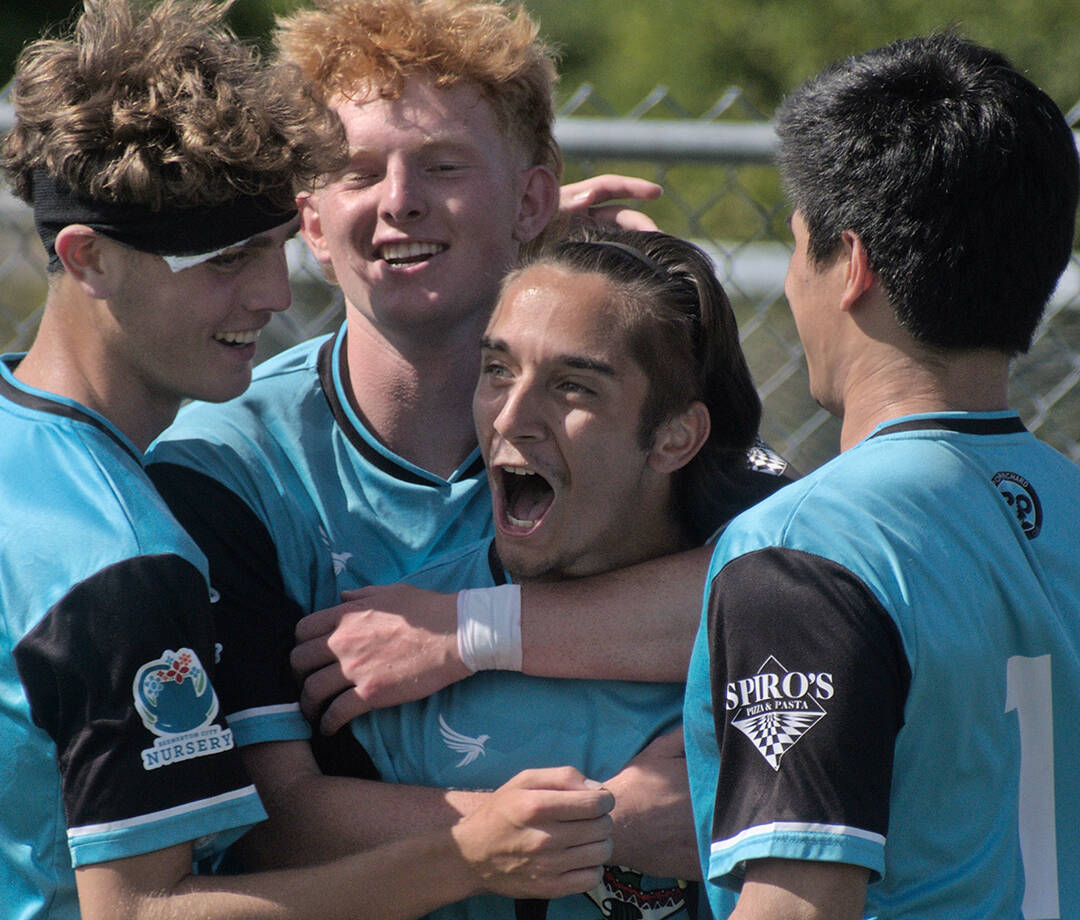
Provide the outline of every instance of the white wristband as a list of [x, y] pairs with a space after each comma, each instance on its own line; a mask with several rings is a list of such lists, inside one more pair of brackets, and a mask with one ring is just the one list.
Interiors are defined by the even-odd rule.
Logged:
[[521, 612], [520, 585], [503, 585], [495, 587], [461, 590], [457, 596], [457, 614], [458, 618], [457, 639], [460, 658], [470, 671], [491, 670], [503, 670], [520, 671], [522, 664], [522, 646], [520, 622]]

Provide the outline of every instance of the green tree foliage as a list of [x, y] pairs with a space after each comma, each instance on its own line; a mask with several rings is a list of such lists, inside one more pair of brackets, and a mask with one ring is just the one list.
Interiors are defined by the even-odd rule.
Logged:
[[587, 80], [616, 107], [633, 105], [658, 83], [672, 87], [684, 107], [697, 114], [707, 110], [728, 85], [738, 85], [755, 106], [769, 113], [785, 93], [835, 59], [900, 38], [949, 27], [1004, 52], [1067, 110], [1080, 99], [1080, 4], [1073, 0], [935, 0], [816, 0], [727, 0], [703, 3], [699, 0], [530, 0], [526, 5], [540, 17], [545, 34], [562, 47], [563, 92]]
[[[82, 9], [82, 0], [0, 0], [0, 8], [3, 12], [3, 24], [0, 28], [0, 87], [5, 86], [12, 76], [15, 60], [24, 45], [49, 31], [54, 34], [65, 31]], [[304, 0], [236, 0], [229, 16], [230, 23], [239, 35], [265, 46], [272, 27], [275, 14], [287, 12], [301, 5]]]
[[[728, 85], [741, 86], [749, 103], [769, 113], [784, 93], [832, 60], [897, 38], [956, 25], [963, 34], [1001, 49], [1068, 110], [1080, 99], [1080, 4], [1073, 0], [894, 0], [682, 0], [525, 0], [526, 6], [540, 18], [544, 33], [562, 49], [563, 95], [587, 80], [615, 107], [623, 112], [658, 84], [668, 85], [691, 115], [706, 111]], [[0, 85], [7, 82], [18, 49], [48, 25], [62, 24], [82, 5], [75, 0], [5, 0], [4, 26], [0, 33]], [[270, 30], [274, 14], [296, 8], [304, 0], [237, 0], [229, 18], [240, 35], [263, 41]]]

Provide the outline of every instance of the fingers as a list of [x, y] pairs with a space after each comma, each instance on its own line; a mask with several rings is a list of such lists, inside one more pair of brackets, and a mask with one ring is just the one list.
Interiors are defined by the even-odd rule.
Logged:
[[590, 891], [602, 883], [605, 862], [599, 864], [591, 865], [585, 868], [569, 871], [552, 880], [552, 893], [536, 896], [550, 899], [559, 898]]
[[304, 716], [313, 724], [317, 723], [321, 734], [333, 735], [353, 719], [370, 711], [377, 706], [369, 703], [360, 690], [344, 674], [337, 662], [308, 674], [303, 680], [299, 703]]
[[544, 790], [604, 790], [603, 784], [587, 778], [576, 768], [569, 766], [556, 767], [534, 768], [522, 770], [505, 782], [502, 788], [514, 788]]
[[604, 866], [612, 862], [612, 842], [608, 839], [571, 846], [554, 846], [547, 852], [535, 857], [530, 868], [533, 875], [526, 883], [517, 883], [519, 887], [527, 885], [520, 894], [533, 897], [554, 898], [583, 892], [595, 887], [601, 882]]
[[376, 708], [383, 708], [421, 699], [471, 674], [458, 655], [456, 595], [432, 592], [406, 585], [374, 586], [342, 593], [346, 602], [303, 618], [296, 627], [297, 643], [290, 656], [294, 672], [303, 683], [301, 706], [308, 719], [319, 719], [322, 732], [333, 733], [355, 717]]
[[561, 208], [572, 210], [581, 210], [601, 202], [624, 198], [639, 200], [654, 200], [662, 194], [662, 186], [643, 178], [613, 174], [603, 174], [565, 186], [560, 190]]
[[589, 215], [591, 219], [600, 224], [614, 225], [623, 229], [642, 231], [658, 231], [658, 225], [649, 217], [636, 209], [619, 205], [608, 205], [589, 208]]
[[348, 589], [341, 592], [340, 597], [343, 602], [349, 602], [363, 599], [373, 593], [378, 586], [367, 586], [359, 588], [353, 589]]
[[577, 770], [568, 767], [523, 771], [494, 792], [484, 805], [457, 824], [452, 830], [463, 857], [484, 890], [515, 897], [557, 897], [593, 888], [598, 883], [602, 867], [612, 859], [614, 826], [609, 813], [615, 798], [599, 784], [584, 778]]
[[343, 612], [341, 607], [332, 607], [323, 610], [317, 611], [305, 616], [298, 620], [295, 629], [295, 637], [298, 643], [329, 635], [337, 625]]
[[529, 813], [523, 817], [527, 823], [533, 823], [536, 819], [543, 818], [555, 821], [587, 821], [607, 815], [614, 806], [615, 800], [613, 794], [600, 783], [586, 778], [574, 767], [559, 767], [523, 770], [505, 783], [496, 793], [532, 790], [528, 802]]
[[642, 201], [656, 199], [662, 192], [662, 186], [641, 178], [610, 174], [605, 174], [567, 185], [560, 189], [560, 208], [565, 215], [572, 215], [578, 220], [587, 220], [599, 224], [616, 226], [625, 229], [643, 231], [655, 231], [659, 228], [652, 219], [634, 208], [612, 203], [617, 199], [631, 199]]
[[[606, 788], [599, 787], [595, 789], [571, 790], [535, 790], [528, 813], [531, 822], [537, 820], [582, 825], [583, 829], [590, 822], [600, 822], [597, 826], [605, 828], [605, 833], [610, 834], [611, 824], [609, 813], [614, 806], [615, 798]], [[589, 842], [600, 838], [583, 838], [578, 842]]]
[[319, 730], [326, 735], [334, 734], [353, 719], [365, 714], [375, 708], [367, 703], [354, 687], [350, 686], [345, 691], [338, 694], [326, 708], [319, 721]]
[[301, 709], [310, 722], [314, 722], [320, 719], [324, 711], [334, 698], [343, 692], [352, 689], [352, 685], [342, 671], [339, 665], [336, 661], [328, 666], [314, 670], [303, 679], [300, 697]]
[[310, 674], [335, 662], [336, 658], [329, 646], [326, 636], [318, 636], [301, 642], [295, 646], [290, 653], [290, 662], [293, 673], [298, 679], [303, 680]]

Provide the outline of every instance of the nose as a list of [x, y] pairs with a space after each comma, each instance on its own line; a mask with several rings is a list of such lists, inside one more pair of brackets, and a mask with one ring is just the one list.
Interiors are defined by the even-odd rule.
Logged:
[[511, 442], [540, 440], [547, 434], [547, 427], [543, 417], [540, 387], [536, 382], [524, 377], [517, 380], [503, 391], [503, 397], [493, 420], [493, 427], [502, 437]]
[[285, 249], [281, 246], [268, 251], [265, 258], [259, 260], [258, 270], [248, 274], [252, 276], [246, 282], [246, 288], [248, 309], [255, 312], [262, 311], [282, 312], [291, 305], [291, 290], [289, 272]]
[[420, 218], [426, 214], [427, 207], [420, 179], [407, 163], [395, 162], [387, 165], [385, 176], [382, 183], [382, 197], [380, 203], [380, 216], [389, 223], [398, 224]]

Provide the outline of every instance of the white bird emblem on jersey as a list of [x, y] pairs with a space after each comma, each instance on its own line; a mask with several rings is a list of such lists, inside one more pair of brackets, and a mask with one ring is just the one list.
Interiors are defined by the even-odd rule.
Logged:
[[484, 745], [490, 736], [486, 734], [482, 734], [475, 738], [462, 734], [450, 728], [441, 714], [437, 717], [440, 725], [440, 733], [446, 745], [453, 751], [464, 754], [463, 758], [455, 766], [459, 768], [468, 765], [481, 756], [485, 755]]

